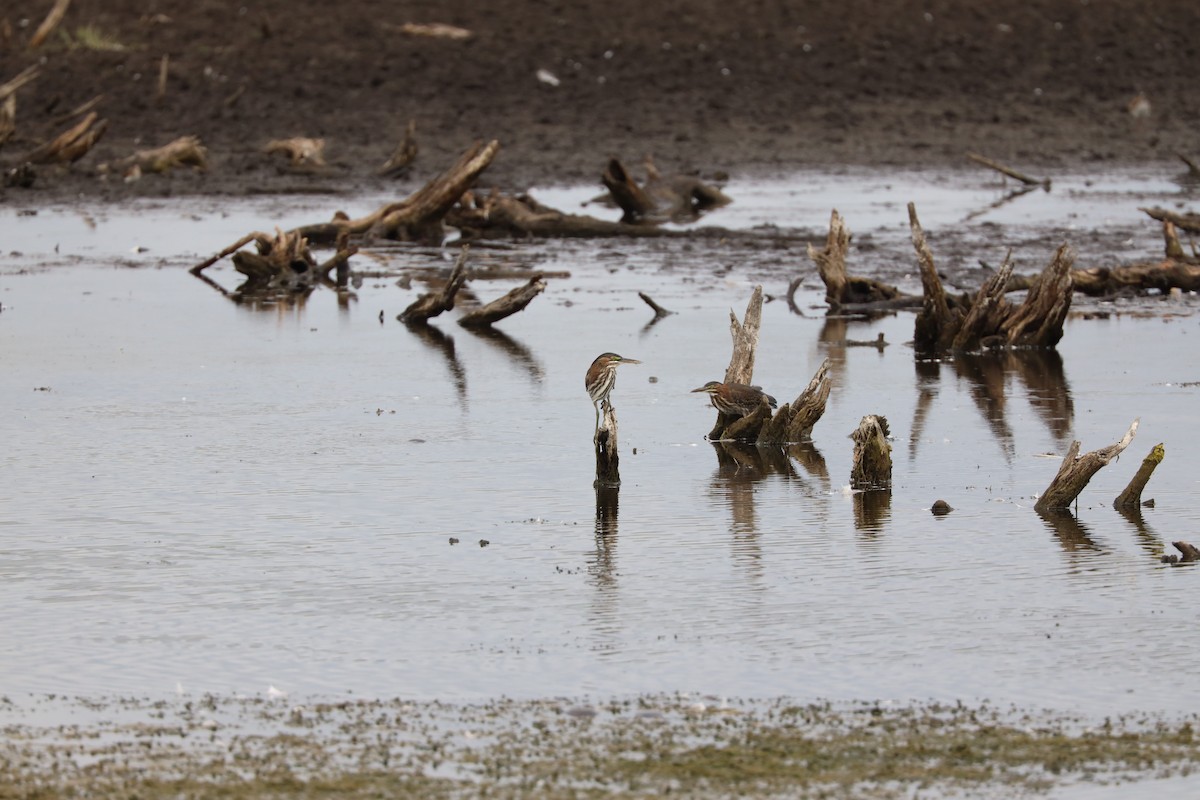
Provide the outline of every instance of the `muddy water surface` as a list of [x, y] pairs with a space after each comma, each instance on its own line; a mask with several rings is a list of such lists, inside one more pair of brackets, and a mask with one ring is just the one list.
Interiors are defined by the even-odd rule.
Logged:
[[[1071, 318], [1057, 354], [915, 362], [910, 313], [863, 321], [825, 320], [815, 276], [800, 289], [796, 314], [781, 299], [790, 278], [807, 266], [801, 247], [744, 251], [713, 243], [550, 242], [475, 249], [474, 266], [550, 270], [547, 293], [489, 337], [468, 333], [447, 314], [421, 335], [394, 321], [425, 285], [397, 286], [405, 273], [451, 263], [453, 252], [371, 247], [353, 263], [367, 274], [348, 298], [322, 288], [295, 304], [237, 304], [185, 268], [250, 230], [315, 221], [351, 201], [309, 198], [199, 207], [185, 200], [116, 208], [0, 212], [8, 252], [0, 262], [0, 356], [4, 369], [0, 501], [0, 595], [6, 645], [0, 675], [5, 692], [166, 695], [177, 692], [332, 694], [460, 699], [690, 690], [743, 697], [980, 699], [1094, 712], [1182, 708], [1176, 688], [1197, 677], [1192, 608], [1200, 573], [1160, 563], [1177, 538], [1197, 542], [1199, 322], [1195, 298], [1103, 305], [1104, 319]], [[738, 202], [713, 224], [810, 228], [818, 245], [832, 204], [861, 236], [863, 262], [914, 275], [903, 203], [915, 198], [930, 236], [956, 225], [996, 263], [1012, 243], [1046, 261], [1049, 241], [1077, 236], [1082, 257], [1119, 263], [1159, 253], [1158, 235], [1135, 206], [1170, 203], [1181, 190], [1169, 181], [1132, 175], [1029, 195], [966, 220], [1005, 195], [992, 181], [913, 184], [911, 176], [828, 175], [783, 186], [730, 187]], [[728, 313], [741, 313], [756, 282], [778, 299], [765, 307], [755, 380], [783, 401], [799, 395], [824, 357], [834, 360], [835, 387], [810, 447], [763, 453], [733, 451], [704, 441], [716, 413], [689, 389], [722, 376], [729, 357]], [[591, 445], [594, 415], [581, 383], [588, 362], [605, 349], [643, 360], [623, 369], [613, 396], [620, 420], [622, 485], [616, 514], [598, 522]], [[1045, 520], [1031, 509], [1074, 438], [1088, 451], [1116, 442], [1136, 417], [1141, 428], [1125, 456], [1093, 478], [1072, 517]], [[890, 498], [849, 493], [850, 432], [865, 413], [885, 414], [894, 436], [895, 486]], [[1130, 518], [1110, 506], [1156, 442], [1168, 453], [1146, 492], [1157, 504]], [[470, 284], [485, 301], [524, 281], [518, 277]], [[638, 290], [678, 313], [653, 325]], [[566, 207], [592, 190], [547, 190], [546, 202]], [[227, 263], [209, 272], [219, 288], [234, 290], [238, 278]], [[938, 519], [928, 509], [940, 498], [955, 511]], [[883, 333], [888, 347], [854, 346]], [[1022, 203], [1047, 209], [1028, 219]]]

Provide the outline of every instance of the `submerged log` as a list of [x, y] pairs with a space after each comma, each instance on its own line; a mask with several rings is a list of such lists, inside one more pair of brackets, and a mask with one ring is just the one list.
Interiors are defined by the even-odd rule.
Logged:
[[423, 325], [432, 317], [454, 308], [456, 294], [465, 282], [465, 266], [470, 247], [464, 245], [459, 254], [445, 284], [440, 291], [423, 294], [406, 308], [398, 317], [399, 322], [411, 325]]
[[1117, 457], [1131, 442], [1139, 425], [1139, 420], [1135, 419], [1121, 440], [1110, 446], [1078, 456], [1081, 443], [1077, 440], [1072, 443], [1054, 479], [1035, 504], [1035, 511], [1044, 511], [1069, 508], [1096, 472]]
[[547, 284], [540, 273], [530, 278], [526, 284], [512, 290], [502, 297], [464, 315], [458, 320], [458, 324], [467, 328], [489, 328], [496, 322], [522, 310], [539, 294], [545, 290]]
[[807, 247], [808, 256], [816, 265], [820, 276], [826, 287], [826, 299], [830, 313], [842, 310], [844, 306], [894, 301], [901, 297], [899, 290], [892, 286], [873, 280], [849, 275], [846, 265], [846, 259], [851, 239], [851, 235], [843, 217], [834, 209], [831, 215], [830, 226], [825, 248], [818, 252], [810, 243]]
[[854, 443], [850, 481], [851, 488], [858, 490], [890, 489], [891, 485], [892, 473], [891, 444], [887, 441], [890, 433], [886, 418], [880, 415], [868, 415], [863, 417], [857, 429], [851, 433], [850, 437]]
[[1165, 451], [1162, 443], [1157, 443], [1144, 459], [1137, 472], [1126, 487], [1114, 500], [1114, 508], [1119, 509], [1139, 508], [1141, 504], [1141, 496], [1145, 487], [1156, 468], [1162, 461], [1165, 456]]

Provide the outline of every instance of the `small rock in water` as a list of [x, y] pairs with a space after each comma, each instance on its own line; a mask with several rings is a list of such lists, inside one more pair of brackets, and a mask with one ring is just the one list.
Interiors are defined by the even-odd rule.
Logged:
[[950, 513], [953, 509], [946, 501], [939, 499], [932, 504], [931, 511], [936, 516], [942, 516]]

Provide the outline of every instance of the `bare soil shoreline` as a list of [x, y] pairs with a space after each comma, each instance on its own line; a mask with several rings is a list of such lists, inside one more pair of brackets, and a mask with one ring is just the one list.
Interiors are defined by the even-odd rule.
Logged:
[[[69, 112], [99, 95], [97, 110], [109, 126], [94, 150], [69, 168], [40, 166], [33, 188], [2, 190], [8, 203], [175, 194], [237, 194], [395, 185], [400, 195], [437, 174], [474, 141], [498, 139], [503, 150], [482, 181], [512, 191], [536, 184], [594, 182], [610, 155], [636, 165], [647, 153], [669, 171], [767, 176], [838, 163], [919, 168], [961, 165], [968, 149], [1031, 170], [1167, 161], [1195, 152], [1200, 96], [1189, 76], [1199, 56], [1200, 7], [1166, 0], [1094, 3], [1083, 0], [899, 3], [817, 1], [800, 5], [706, 0], [549, 7], [526, 0], [506, 0], [486, 7], [460, 0], [392, 5], [352, 0], [333, 15], [310, 1], [265, 0], [233, 6], [165, 0], [73, 5], [54, 34], [36, 51], [24, 46], [51, 5], [48, 0], [9, 11], [0, 41], [0, 79], [40, 63], [40, 76], [17, 93], [16, 131], [0, 151], [5, 170], [68, 126]], [[134, 182], [96, 176], [99, 165], [186, 135], [198, 136], [209, 152], [209, 169], [148, 176]], [[268, 141], [293, 136], [325, 138], [327, 168], [298, 174], [262, 151]], [[412, 120], [420, 150], [410, 172], [396, 183], [375, 176]], [[471, 33], [463, 40], [406, 34], [404, 23], [449, 23]], [[1141, 92], [1150, 104], [1146, 116], [1131, 115], [1128, 103]], [[161, 99], [156, 86], [166, 56], [167, 77]]]

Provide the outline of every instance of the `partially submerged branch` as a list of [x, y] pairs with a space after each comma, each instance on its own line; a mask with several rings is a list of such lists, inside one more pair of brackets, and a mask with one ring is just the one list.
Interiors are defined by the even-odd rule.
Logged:
[[480, 308], [464, 314], [457, 323], [467, 328], [486, 328], [498, 321], [522, 310], [539, 294], [545, 290], [546, 283], [541, 274], [535, 274], [525, 285], [515, 288], [503, 296]]
[[1132, 441], [1139, 425], [1139, 420], [1135, 419], [1121, 440], [1110, 446], [1078, 456], [1081, 443], [1077, 440], [1072, 443], [1054, 479], [1035, 504], [1035, 509], [1039, 511], [1069, 508], [1096, 472], [1117, 457]]
[[1032, 178], [1005, 165], [969, 151], [966, 155], [970, 160], [997, 171], [1004, 175], [1029, 186], [1040, 186], [1049, 192], [1052, 183], [1049, 178], [1041, 179]]
[[425, 324], [429, 318], [454, 308], [456, 294], [465, 282], [465, 266], [470, 246], [463, 246], [444, 286], [439, 291], [423, 294], [398, 316], [399, 321], [408, 324]]
[[1137, 508], [1141, 506], [1141, 496], [1144, 489], [1156, 468], [1162, 461], [1165, 456], [1165, 451], [1162, 443], [1157, 443], [1144, 459], [1137, 472], [1126, 487], [1114, 500], [1114, 508], [1119, 509]]

